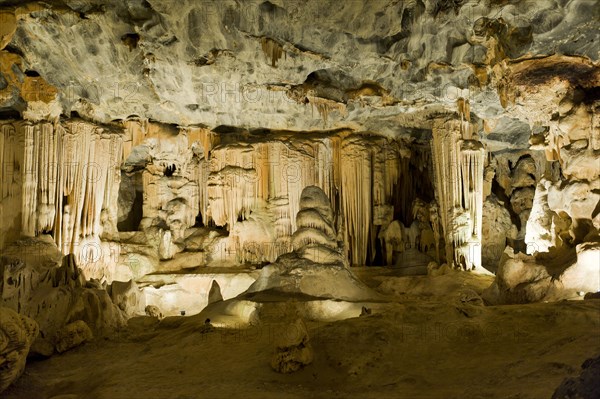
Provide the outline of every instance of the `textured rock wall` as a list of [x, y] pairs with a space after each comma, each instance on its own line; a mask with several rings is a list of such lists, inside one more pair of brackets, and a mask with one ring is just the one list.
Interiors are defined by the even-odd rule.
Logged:
[[[33, 69], [59, 89], [59, 100], [67, 115], [72, 111], [102, 122], [134, 115], [185, 125], [202, 122], [212, 128], [222, 125], [302, 130], [323, 128], [322, 112], [328, 112], [328, 127], [375, 128], [389, 135], [424, 123], [441, 108], [423, 108], [425, 104], [451, 105], [464, 89], [471, 100], [473, 112], [486, 119], [491, 134], [504, 134], [509, 117], [500, 105], [493, 68], [507, 59], [530, 58], [558, 53], [580, 55], [597, 62], [599, 56], [595, 22], [599, 12], [593, 0], [468, 1], [454, 2], [433, 0], [356, 2], [279, 0], [238, 2], [232, 1], [157, 0], [97, 1], [54, 0], [46, 3], [26, 2], [27, 6], [11, 7], [15, 2], [4, 0], [7, 32], [2, 34], [11, 51], [23, 52], [22, 69]], [[19, 94], [13, 91], [12, 101], [16, 103]], [[5, 90], [19, 86], [14, 80]], [[520, 133], [526, 134], [527, 126], [521, 126]]]

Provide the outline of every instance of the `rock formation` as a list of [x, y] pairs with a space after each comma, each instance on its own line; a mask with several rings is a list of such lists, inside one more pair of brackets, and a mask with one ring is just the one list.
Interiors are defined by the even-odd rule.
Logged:
[[446, 246], [446, 261], [466, 270], [483, 270], [481, 260], [483, 203], [483, 176], [485, 156], [485, 149], [483, 145], [473, 133], [473, 127], [464, 114], [465, 110], [459, 107], [459, 114], [460, 120], [451, 120], [435, 126], [433, 130], [432, 151], [434, 159], [436, 182], [436, 197], [440, 205], [440, 213]]
[[586, 359], [581, 366], [582, 370], [579, 376], [565, 379], [556, 389], [551, 399], [558, 399], [575, 397], [585, 399], [589, 399], [597, 397], [600, 393], [600, 357]]
[[553, 248], [549, 253], [543, 253], [532, 256], [520, 253], [515, 254], [511, 247], [507, 247], [499, 263], [495, 281], [484, 293], [484, 299], [491, 304], [516, 303], [524, 303], [544, 301], [554, 301], [564, 299], [580, 299], [587, 292], [600, 292], [600, 282], [598, 278], [598, 259], [600, 252], [598, 243], [593, 244], [589, 243], [580, 245], [568, 251]]
[[[217, 1], [181, 0], [0, 0], [0, 304], [36, 321], [41, 334], [30, 344], [32, 353], [48, 355], [89, 339], [107, 336], [123, 326], [126, 319], [146, 313], [156, 318], [221, 310], [220, 317], [243, 314], [246, 321], [262, 318], [266, 302], [299, 297], [306, 299], [305, 314], [318, 319], [353, 317], [380, 297], [356, 276], [376, 270], [391, 278], [416, 274], [460, 280], [496, 272], [495, 281], [482, 296], [489, 305], [572, 299], [599, 290], [600, 194], [600, 41], [597, 34], [600, 9], [594, 0], [463, 1], [459, 0], [353, 1], [321, 0]], [[363, 266], [382, 266], [364, 273]]]
[[80, 269], [76, 266], [73, 255], [63, 256], [50, 236], [43, 236], [18, 241], [7, 248], [0, 259], [2, 305], [36, 321], [40, 334], [32, 344], [32, 351], [49, 357], [57, 348], [65, 346], [60, 344], [63, 328], [68, 324], [79, 321], [85, 322], [99, 336], [110, 335], [124, 324], [124, 316], [111, 300], [107, 291], [102, 287], [86, 281]]
[[93, 334], [88, 325], [83, 320], [78, 320], [63, 327], [62, 329], [58, 331], [56, 341], [56, 351], [60, 353], [64, 352], [92, 339], [93, 338]]

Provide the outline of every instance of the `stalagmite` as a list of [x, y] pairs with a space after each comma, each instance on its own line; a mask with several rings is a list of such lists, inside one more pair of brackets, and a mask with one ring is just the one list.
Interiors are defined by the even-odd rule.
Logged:
[[385, 253], [386, 265], [393, 265], [393, 258], [394, 252], [403, 252], [405, 248], [404, 235], [405, 228], [400, 221], [394, 220], [386, 226], [383, 226], [378, 236], [384, 248]]

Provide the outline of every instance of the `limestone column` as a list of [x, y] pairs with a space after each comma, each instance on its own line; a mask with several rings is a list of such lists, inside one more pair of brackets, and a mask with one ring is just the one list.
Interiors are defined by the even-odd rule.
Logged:
[[433, 129], [432, 149], [435, 180], [435, 194], [439, 206], [441, 223], [445, 241], [446, 258], [448, 263], [465, 269], [483, 271], [481, 263], [482, 214], [483, 204], [483, 178], [485, 155], [485, 149], [483, 145], [473, 133], [473, 126], [469, 121], [461, 120], [442, 120], [435, 123]]

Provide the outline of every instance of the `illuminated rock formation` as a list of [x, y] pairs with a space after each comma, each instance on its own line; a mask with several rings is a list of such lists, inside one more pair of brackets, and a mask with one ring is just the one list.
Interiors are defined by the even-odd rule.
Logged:
[[302, 190], [299, 204], [300, 208], [296, 218], [297, 229], [291, 237], [292, 247], [299, 257], [310, 260], [316, 263], [325, 264], [346, 264], [345, 260], [342, 254], [342, 248], [340, 248], [336, 240], [337, 236], [334, 225], [334, 217], [329, 200], [325, 194], [319, 187], [313, 186], [308, 186]]
[[440, 205], [440, 212], [446, 247], [446, 259], [457, 267], [469, 270], [483, 271], [481, 260], [482, 230], [483, 184], [483, 175], [485, 156], [485, 150], [482, 144], [472, 132], [473, 126], [467, 121], [449, 120], [435, 124], [433, 131], [432, 150], [434, 159], [436, 182], [436, 197]]
[[[188, 372], [207, 369], [189, 359], [228, 360], [214, 349], [214, 332], [223, 326], [261, 328], [267, 320], [288, 319], [304, 334], [277, 347], [272, 367], [278, 371], [292, 371], [311, 362], [307, 332], [320, 352], [312, 369], [293, 377], [306, 397], [327, 384], [319, 368], [327, 364], [347, 387], [328, 396], [345, 397], [366, 392], [372, 397], [417, 396], [432, 381], [454, 381], [441, 397], [487, 396], [452, 376], [441, 357], [442, 379], [422, 361], [439, 356], [415, 356], [415, 375], [398, 368], [377, 345], [380, 340], [390, 347], [421, 317], [434, 326], [429, 309], [413, 302], [436, 300], [443, 322], [500, 315], [503, 311], [485, 305], [578, 299], [598, 289], [600, 226], [600, 8], [597, 0], [245, 0], [0, 0], [0, 304], [36, 321], [41, 332], [32, 342], [18, 341], [22, 348], [1, 386], [21, 372], [24, 352], [45, 355], [61, 352], [95, 337], [97, 344], [81, 347], [81, 352], [104, 350], [103, 337], [133, 345], [145, 340], [141, 358], [154, 351], [156, 343], [166, 343], [160, 350], [210, 346], [200, 357], [182, 356], [172, 397], [191, 397]], [[112, 372], [142, 367], [97, 369], [104, 380], [80, 384], [59, 366], [79, 357], [69, 355], [36, 364], [35, 371], [54, 364], [62, 375], [44, 381], [47, 393], [28, 375], [15, 387], [16, 397], [117, 396], [131, 387], [108, 380]], [[248, 392], [221, 392], [219, 384], [231, 384], [237, 374], [218, 379], [209, 367], [203, 396], [261, 396], [255, 386]], [[313, 338], [321, 330], [336, 339], [352, 332], [354, 343], [338, 350]], [[478, 370], [474, 382], [506, 381], [459, 358], [460, 371]], [[546, 367], [568, 370], [551, 349], [539, 357]], [[548, 397], [541, 392], [510, 392], [510, 383], [494, 396]], [[459, 355], [469, 354], [469, 343], [457, 338], [450, 343]], [[551, 384], [528, 384], [536, 372], [513, 379], [540, 391]], [[351, 318], [330, 330], [312, 323]], [[560, 304], [560, 309], [592, 310], [592, 303], [579, 306]], [[263, 370], [252, 367], [252, 383], [260, 384]], [[283, 376], [259, 388], [279, 390]], [[121, 334], [126, 318], [133, 318], [131, 331]], [[427, 350], [446, 352], [440, 340]], [[494, 364], [483, 348], [479, 361]], [[265, 349], [263, 336], [251, 350]], [[298, 302], [296, 315], [283, 311]], [[234, 365], [250, 366], [250, 355]], [[162, 339], [171, 326], [178, 334]], [[356, 335], [353, 326], [367, 327]], [[414, 364], [404, 355], [402, 365]], [[167, 365], [173, 356], [160, 357]]]

